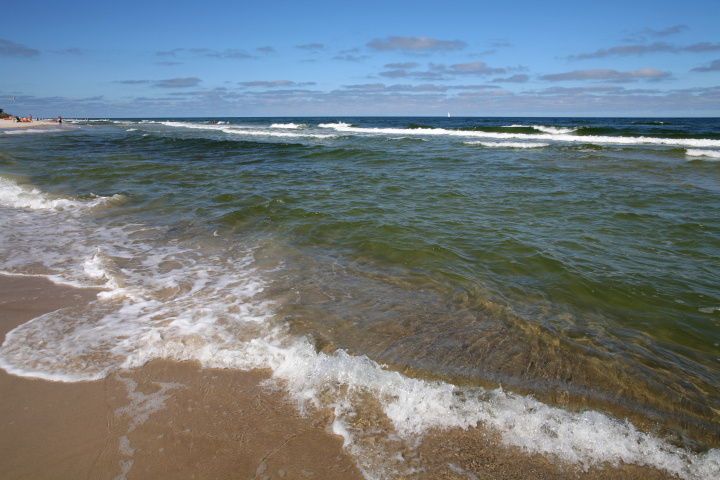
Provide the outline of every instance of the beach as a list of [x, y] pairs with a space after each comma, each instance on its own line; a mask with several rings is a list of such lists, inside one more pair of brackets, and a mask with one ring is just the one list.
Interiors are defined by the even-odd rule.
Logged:
[[714, 119], [356, 118], [95, 119], [32, 130], [30, 137], [0, 128], [0, 318], [4, 339], [0, 349], [1, 478], [305, 478], [428, 479], [523, 478], [712, 479], [720, 473], [718, 275], [713, 266], [720, 255], [718, 215], [720, 124]]
[[[281, 392], [271, 391], [260, 384], [270, 376], [266, 371], [243, 372], [203, 369], [193, 363], [154, 362], [136, 370], [118, 373], [104, 380], [91, 382], [67, 383], [20, 378], [0, 370], [0, 422], [3, 426], [0, 442], [2, 472], [0, 478], [17, 479], [191, 478], [275, 478], [362, 478], [350, 457], [342, 451], [342, 438], [328, 433], [322, 419], [303, 418]], [[57, 286], [41, 278], [0, 276], [0, 324], [2, 339], [10, 329], [39, 315], [95, 298], [97, 291]]]
[[[136, 369], [117, 372], [106, 379], [92, 382], [66, 383], [23, 378], [0, 372], [0, 422], [4, 425], [0, 439], [3, 479], [98, 479], [217, 478], [258, 479], [268, 478], [363, 479], [354, 458], [342, 449], [342, 437], [330, 433], [332, 421], [327, 414], [300, 416], [294, 403], [287, 400], [283, 393], [261, 385], [272, 373], [267, 371], [238, 372], [220, 369], [202, 369], [197, 363], [156, 361]], [[657, 471], [631, 467], [619, 470], [610, 468], [584, 475], [570, 466], [554, 466], [539, 456], [532, 458], [498, 445], [492, 435], [479, 439], [462, 431], [439, 432], [409, 456], [425, 457], [433, 466], [418, 478], [557, 479], [573, 478], [668, 479]], [[94, 299], [98, 291], [55, 285], [39, 277], [0, 276], [0, 333], [3, 337], [11, 328], [40, 315]]]
[[15, 122], [11, 120], [0, 119], [0, 129], [3, 130], [30, 129], [45, 127], [55, 127], [59, 124], [54, 120], [34, 120], [31, 122]]

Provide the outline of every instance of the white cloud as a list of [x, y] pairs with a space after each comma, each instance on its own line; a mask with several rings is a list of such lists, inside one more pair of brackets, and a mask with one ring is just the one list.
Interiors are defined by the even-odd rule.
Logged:
[[284, 80], [278, 80], [276, 81], [258, 81], [238, 82], [238, 84], [247, 87], [284, 87], [297, 86], [314, 85], [317, 83], [313, 82], [297, 83], [292, 81]]
[[188, 77], [186, 78], [176, 78], [164, 80], [157, 82], [154, 86], [158, 87], [167, 88], [185, 88], [194, 87], [198, 85], [201, 81], [201, 79], [194, 77]]
[[516, 74], [506, 78], [496, 78], [491, 81], [498, 83], [524, 83], [529, 80], [529, 76], [526, 74]]
[[587, 80], [601, 80], [628, 81], [640, 79], [660, 79], [669, 77], [670, 73], [657, 69], [643, 68], [636, 70], [623, 72], [611, 69], [598, 69], [576, 70], [569, 72], [554, 74], [544, 75], [540, 77], [541, 80], [552, 81]]
[[466, 47], [467, 43], [457, 40], [440, 40], [432, 38], [424, 37], [396, 36], [389, 36], [383, 39], [374, 39], [367, 43], [367, 46], [376, 51], [402, 50], [415, 52], [426, 51], [449, 51], [460, 50]]
[[720, 71], [720, 59], [718, 59], [713, 61], [707, 66], [699, 67], [692, 69], [692, 71], [699, 72], [711, 72]]
[[8, 40], [0, 39], [0, 55], [5, 56], [30, 57], [40, 55], [40, 51]]

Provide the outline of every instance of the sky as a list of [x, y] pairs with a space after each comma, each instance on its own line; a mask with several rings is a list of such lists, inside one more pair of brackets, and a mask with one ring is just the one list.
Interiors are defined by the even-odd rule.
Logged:
[[0, 108], [17, 115], [109, 118], [333, 116], [506, 116], [720, 117], [720, 0], [634, 0], [594, 2], [560, 1], [375, 1], [204, 1], [126, 0], [119, 2], [59, 0], [3, 1], [0, 12]]

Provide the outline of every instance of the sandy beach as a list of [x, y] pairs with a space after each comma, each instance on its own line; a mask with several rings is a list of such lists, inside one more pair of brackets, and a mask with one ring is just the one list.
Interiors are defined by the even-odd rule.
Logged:
[[[343, 438], [329, 433], [333, 420], [328, 413], [303, 418], [282, 392], [272, 390], [260, 384], [271, 376], [269, 371], [247, 372], [200, 368], [198, 364], [155, 361], [135, 370], [117, 372], [102, 381], [66, 383], [16, 377], [0, 371], [0, 479], [111, 479], [204, 478], [277, 479], [282, 478], [363, 479], [354, 458], [343, 451]], [[417, 478], [482, 479], [534, 478], [539, 479], [583, 478], [656, 479], [669, 478], [657, 471], [639, 467], [592, 469], [587, 473], [552, 463], [540, 456], [531, 457], [499, 445], [495, 435], [473, 429], [431, 433], [417, 449], [406, 453], [407, 460], [424, 464]], [[55, 285], [40, 277], [0, 276], [0, 340], [14, 327], [44, 313], [95, 299], [97, 291]]]
[[34, 120], [31, 122], [15, 122], [11, 120], [0, 119], [0, 130], [17, 129], [28, 129], [44, 127], [55, 127], [60, 125], [56, 121], [52, 120]]

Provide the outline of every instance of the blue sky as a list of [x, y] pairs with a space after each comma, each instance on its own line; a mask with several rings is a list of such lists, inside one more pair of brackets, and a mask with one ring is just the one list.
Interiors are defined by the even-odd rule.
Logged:
[[81, 117], [441, 115], [470, 116], [720, 116], [720, 2], [716, 0], [579, 2], [394, 1], [331, 2], [155, 1], [121, 1], [3, 1], [0, 34], [0, 108], [19, 115]]

